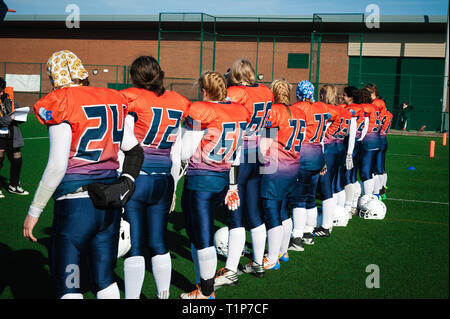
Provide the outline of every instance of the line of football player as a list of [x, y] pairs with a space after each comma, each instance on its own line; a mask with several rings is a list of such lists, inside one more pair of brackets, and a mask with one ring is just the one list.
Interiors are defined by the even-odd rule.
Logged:
[[[144, 281], [146, 265], [145, 255], [148, 250], [158, 298], [167, 299], [170, 295], [172, 261], [166, 239], [169, 215], [175, 206], [177, 185], [183, 185], [181, 205], [196, 275], [196, 289], [181, 295], [182, 299], [214, 299], [217, 287], [237, 285], [240, 271], [263, 278], [265, 271], [280, 269], [280, 263], [289, 261], [288, 251], [303, 251], [305, 244], [313, 244], [316, 237], [329, 237], [333, 226], [346, 226], [350, 216], [359, 213], [362, 218], [384, 218], [386, 208], [380, 199], [385, 196], [387, 176], [384, 165], [388, 133], [392, 119], [374, 84], [368, 84], [362, 88], [346, 87], [341, 96], [333, 85], [324, 85], [319, 91], [319, 101], [315, 101], [314, 87], [309, 81], [301, 81], [296, 88], [297, 102], [291, 101], [292, 85], [283, 79], [274, 80], [269, 87], [256, 82], [255, 72], [250, 62], [243, 58], [236, 59], [225, 74], [209, 71], [203, 73], [197, 82], [202, 100], [193, 102], [176, 92], [163, 88], [164, 72], [152, 56], [141, 56], [131, 64], [130, 71], [133, 87], [120, 91], [89, 87], [87, 72], [75, 53], [66, 50], [57, 52], [48, 61], [47, 68], [54, 90], [35, 104], [35, 113], [41, 123], [49, 127], [50, 147], [49, 159], [24, 223], [24, 237], [36, 242], [33, 231], [41, 213], [52, 196], [55, 202], [50, 258], [57, 296], [61, 298], [83, 298], [78, 282], [71, 279], [78, 274], [66, 269], [80, 266], [80, 256], [87, 256], [90, 263], [92, 283], [98, 298], [121, 298], [114, 273], [117, 257], [124, 258], [125, 299], [139, 299]], [[245, 246], [246, 228], [251, 232], [252, 258], [247, 265], [239, 265]], [[215, 211], [222, 202], [225, 207], [226, 227], [215, 232]], [[226, 255], [226, 266], [217, 271], [217, 253]], [[318, 214], [316, 193], [321, 195], [322, 212]]]

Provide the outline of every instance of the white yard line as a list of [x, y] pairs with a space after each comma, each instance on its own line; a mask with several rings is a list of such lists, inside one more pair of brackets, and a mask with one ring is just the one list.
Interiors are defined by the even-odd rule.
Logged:
[[412, 200], [404, 199], [392, 198], [386, 198], [385, 200], [401, 201], [408, 202], [414, 202], [421, 203], [434, 204], [445, 205], [449, 205], [449, 203], [447, 202], [428, 201]]
[[27, 137], [23, 139], [25, 140], [33, 140], [44, 139], [48, 139], [48, 136], [45, 136], [41, 137]]

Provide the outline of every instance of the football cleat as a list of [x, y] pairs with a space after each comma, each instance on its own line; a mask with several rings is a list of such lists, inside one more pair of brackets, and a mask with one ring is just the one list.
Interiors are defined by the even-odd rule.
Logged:
[[214, 283], [214, 288], [216, 289], [223, 286], [236, 286], [238, 283], [238, 274], [235, 272], [224, 267], [217, 271]]
[[289, 260], [289, 256], [287, 251], [286, 253], [282, 254], [279, 255], [279, 260], [283, 262], [288, 262]]
[[330, 236], [330, 232], [329, 229], [324, 228], [321, 226], [319, 227], [314, 229], [313, 234], [313, 236], [318, 237], [328, 237]]
[[267, 256], [264, 256], [263, 261], [265, 271], [266, 270], [279, 270], [280, 268], [280, 264], [278, 259], [274, 262], [273, 263], [269, 263]]
[[255, 275], [256, 277], [261, 278], [264, 276], [264, 262], [262, 265], [257, 263], [253, 261], [252, 261], [241, 268], [242, 272]]
[[181, 299], [217, 299], [215, 298], [215, 294], [213, 291], [211, 295], [207, 296], [203, 295], [199, 286], [197, 284], [197, 289], [189, 293], [182, 293], [180, 296]]
[[29, 195], [29, 192], [24, 190], [22, 187], [20, 183], [19, 184], [18, 186], [14, 186], [10, 185], [8, 187], [8, 192], [11, 193], [21, 195]]
[[312, 233], [304, 233], [303, 236], [303, 243], [307, 245], [313, 245], [314, 243], [314, 239]]
[[5, 197], [1, 190], [0, 191], [0, 198], [5, 198]]
[[299, 251], [304, 251], [304, 246], [303, 239], [300, 237], [294, 237], [296, 238], [291, 238], [291, 241], [288, 250]]

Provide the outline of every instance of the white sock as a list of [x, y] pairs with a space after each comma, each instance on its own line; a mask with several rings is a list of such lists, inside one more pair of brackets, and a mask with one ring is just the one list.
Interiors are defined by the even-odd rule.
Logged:
[[120, 299], [120, 292], [116, 282], [112, 284], [106, 288], [98, 292], [97, 293], [97, 299]]
[[250, 230], [251, 234], [254, 260], [257, 263], [261, 265], [263, 262], [264, 253], [267, 235], [266, 228], [265, 224], [264, 223], [259, 226]]
[[346, 203], [350, 203], [350, 206], [353, 199], [354, 193], [354, 189], [353, 184], [349, 184], [344, 187], [345, 192], [345, 201]]
[[238, 228], [234, 228], [229, 231], [228, 244], [228, 250], [226, 263], [225, 268], [236, 272], [238, 267], [242, 252], [244, 248], [245, 244], [246, 236], [244, 227], [240, 227]]
[[304, 229], [306, 224], [306, 216], [307, 216], [305, 208], [298, 208], [298, 207], [293, 209], [293, 236], [294, 238], [299, 237], [303, 238]]
[[312, 233], [314, 229], [317, 225], [317, 207], [313, 207], [315, 208], [307, 209], [306, 210], [306, 214], [307, 216], [306, 221], [306, 225], [304, 231], [306, 233]]
[[345, 190], [343, 190], [337, 193], [337, 198], [336, 205], [343, 207], [345, 206], [345, 198], [346, 200]]
[[139, 299], [140, 297], [142, 286], [144, 281], [145, 273], [145, 258], [142, 256], [134, 256], [124, 259], [124, 277], [125, 295], [125, 299]]
[[322, 204], [322, 212], [323, 216], [322, 221], [322, 225], [321, 225], [323, 228], [330, 229], [333, 224], [333, 221], [334, 213], [336, 209], [336, 200], [334, 197], [323, 201]]
[[290, 217], [282, 222], [283, 232], [283, 237], [280, 249], [280, 253], [281, 255], [287, 252], [288, 250], [289, 245], [291, 236], [292, 234], [292, 224], [293, 226], [292, 220]]
[[277, 259], [278, 261], [278, 256], [283, 238], [283, 227], [280, 225], [269, 229], [267, 232], [268, 250], [268, 260], [269, 264], [276, 263]]
[[386, 187], [387, 183], [387, 179], [388, 177], [386, 173], [385, 173], [381, 176], [383, 176], [383, 186]]
[[195, 276], [195, 282], [196, 284], [200, 284], [200, 275], [199, 266], [198, 255], [197, 250], [193, 244], [192, 242], [191, 245], [191, 256], [194, 264]]
[[364, 193], [365, 195], [369, 195], [373, 194], [374, 186], [374, 181], [373, 179], [369, 179], [363, 182], [364, 188]]
[[353, 195], [352, 207], [355, 208], [357, 207], [358, 200], [360, 196], [362, 191], [361, 189], [361, 185], [358, 181], [354, 183], [353, 182], [354, 197]]
[[198, 256], [199, 266], [200, 278], [207, 280], [215, 277], [216, 272], [217, 264], [217, 258], [216, 251], [214, 246], [204, 248], [197, 251]]
[[381, 189], [381, 178], [380, 180], [381, 175], [374, 175], [373, 177], [374, 183], [374, 187], [373, 194], [379, 194]]
[[157, 292], [158, 299], [168, 299], [170, 292], [169, 290], [171, 281], [171, 273], [172, 269], [170, 253], [169, 252], [163, 255], [157, 255], [151, 258], [153, 276], [154, 276]]
[[83, 295], [80, 293], [66, 293], [68, 294], [64, 294], [60, 299], [83, 299]]

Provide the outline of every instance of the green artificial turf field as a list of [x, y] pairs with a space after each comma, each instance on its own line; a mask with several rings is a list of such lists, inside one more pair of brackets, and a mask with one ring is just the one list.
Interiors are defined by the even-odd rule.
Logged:
[[[386, 166], [388, 171], [387, 215], [384, 220], [363, 220], [358, 217], [353, 217], [346, 228], [334, 227], [330, 238], [317, 238], [314, 246], [305, 246], [305, 252], [289, 252], [291, 258], [288, 263], [282, 263], [280, 271], [268, 271], [262, 280], [249, 275], [240, 275], [238, 287], [225, 287], [217, 290], [216, 297], [221, 299], [232, 298], [275, 298], [448, 298], [449, 254], [449, 195], [448, 146], [441, 146], [442, 138], [433, 138], [390, 135]], [[22, 183], [31, 195], [23, 197], [7, 193], [4, 187], [6, 179], [2, 179], [5, 198], [0, 200], [0, 299], [27, 298], [54, 298], [52, 281], [49, 272], [48, 249], [53, 206], [50, 202], [41, 216], [34, 232], [39, 241], [33, 244], [22, 237], [22, 224], [46, 163], [48, 154], [47, 130], [33, 116], [29, 116], [29, 121], [21, 126], [24, 137]], [[178, 186], [176, 211], [170, 214], [167, 239], [172, 258], [172, 275], [171, 298], [178, 298], [180, 293], [192, 290], [195, 277], [180, 204], [182, 180]], [[155, 298], [155, 286], [150, 266], [147, 270], [141, 298]], [[366, 288], [366, 279], [371, 273], [366, 271], [366, 267], [373, 264], [378, 266], [380, 288]], [[123, 298], [123, 259], [119, 259], [116, 269]], [[85, 298], [94, 298], [85, 276], [82, 281]], [[216, 215], [216, 228], [224, 226], [224, 211], [219, 209]], [[432, 159], [428, 156], [430, 140], [436, 140], [436, 156]], [[9, 163], [6, 159], [0, 175], [9, 178]], [[218, 267], [223, 267], [225, 259], [219, 255]], [[249, 257], [242, 257], [241, 264], [248, 263]], [[251, 247], [247, 233], [247, 246]]]

